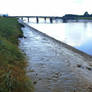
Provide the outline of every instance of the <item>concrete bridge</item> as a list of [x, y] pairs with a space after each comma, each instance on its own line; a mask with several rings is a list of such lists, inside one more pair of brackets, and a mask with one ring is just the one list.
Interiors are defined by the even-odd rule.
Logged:
[[46, 24], [47, 19], [49, 19], [51, 24], [52, 22], [53, 24], [54, 19], [55, 21], [61, 19], [63, 22], [63, 18], [58, 16], [12, 16], [10, 17], [15, 17], [20, 19], [23, 20], [25, 18], [27, 18], [27, 21], [30, 22], [29, 18], [30, 19], [31, 18], [35, 18], [36, 19], [36, 23], [39, 23], [40, 17], [42, 20], [43, 18]]

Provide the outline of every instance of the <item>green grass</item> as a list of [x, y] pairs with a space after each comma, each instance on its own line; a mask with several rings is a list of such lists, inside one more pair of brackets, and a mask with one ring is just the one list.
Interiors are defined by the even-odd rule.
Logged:
[[92, 20], [92, 17], [78, 17], [78, 19], [90, 20]]
[[21, 36], [22, 36], [22, 32], [20, 28], [21, 28], [21, 27], [17, 21], [17, 19], [15, 18], [8, 18], [0, 17], [0, 92], [33, 92], [33, 86], [28, 77], [26, 74], [26, 71], [27, 63], [25, 59], [25, 57], [18, 47], [18, 37]]

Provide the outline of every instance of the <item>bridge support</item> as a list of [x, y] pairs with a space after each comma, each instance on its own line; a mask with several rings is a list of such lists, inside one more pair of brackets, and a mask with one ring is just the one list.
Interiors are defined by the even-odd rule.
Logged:
[[29, 17], [27, 17], [28, 19], [28, 23], [29, 21]]
[[30, 18], [35, 18], [36, 19], [36, 23], [39, 23], [40, 22], [40, 18], [44, 20], [44, 23], [48, 23], [47, 22], [49, 18], [50, 23], [55, 23], [53, 22], [58, 20], [56, 19], [62, 19], [63, 22], [66, 22], [67, 20], [67, 19], [60, 17], [47, 16], [15, 16], [18, 18], [22, 20], [26, 18], [28, 22], [30, 22]]
[[63, 19], [63, 23], [66, 23], [67, 21], [67, 19]]
[[50, 19], [50, 23], [53, 23], [53, 19], [51, 17]]
[[39, 20], [37, 16], [36, 19], [37, 23], [39, 23]]
[[44, 19], [46, 24], [46, 17]]
[[22, 22], [23, 21], [23, 17], [21, 17]]

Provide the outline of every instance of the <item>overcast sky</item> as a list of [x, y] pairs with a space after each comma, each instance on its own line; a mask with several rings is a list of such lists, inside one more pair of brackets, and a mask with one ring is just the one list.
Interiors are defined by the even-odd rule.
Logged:
[[33, 16], [35, 15], [40, 16], [38, 15], [42, 16], [40, 15], [44, 16], [42, 15], [53, 16], [63, 16], [65, 14], [82, 14], [86, 11], [88, 11], [90, 15], [92, 12], [92, 0], [0, 0], [0, 13], [8, 13], [10, 15], [28, 15]]

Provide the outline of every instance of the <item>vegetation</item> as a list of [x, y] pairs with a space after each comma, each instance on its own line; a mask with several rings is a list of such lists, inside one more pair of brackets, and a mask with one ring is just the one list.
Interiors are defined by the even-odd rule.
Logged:
[[78, 21], [79, 19], [88, 20], [92, 20], [92, 17], [78, 17]]
[[92, 20], [92, 14], [88, 14], [88, 12], [85, 12], [84, 15], [79, 15], [69, 14], [64, 15], [66, 16], [61, 17], [66, 20], [78, 20], [82, 19], [87, 20]]
[[27, 63], [24, 56], [21, 52], [18, 47], [18, 37], [21, 36], [22, 36], [22, 31], [20, 31], [20, 25], [18, 23], [16, 18], [8, 18], [0, 17], [0, 92], [33, 92], [33, 88], [32, 84], [29, 79], [27, 75], [26, 76], [26, 71]]

